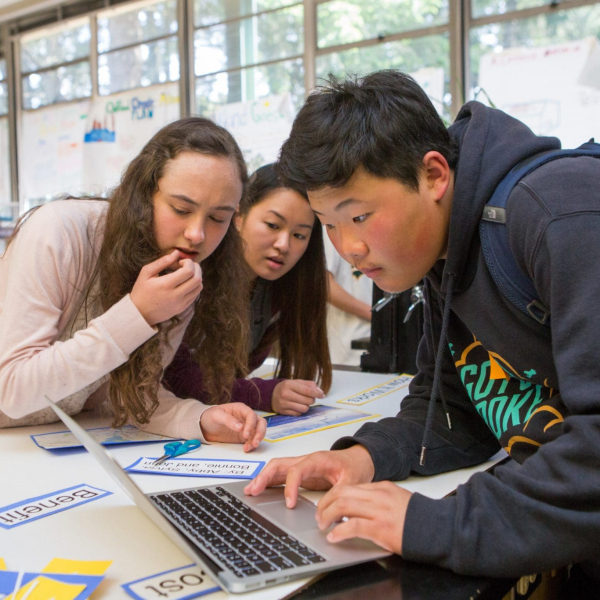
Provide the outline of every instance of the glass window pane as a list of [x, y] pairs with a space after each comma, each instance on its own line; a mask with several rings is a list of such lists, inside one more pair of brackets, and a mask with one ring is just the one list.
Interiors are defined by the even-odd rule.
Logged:
[[321, 48], [375, 38], [381, 35], [386, 35], [448, 23], [448, 0], [431, 0], [427, 2], [415, 2], [411, 0], [384, 0], [375, 3], [371, 0], [335, 0], [317, 5], [317, 45]]
[[197, 30], [195, 34], [195, 74], [199, 76], [222, 70], [300, 55], [304, 52], [303, 39], [303, 6], [295, 6], [289, 8], [251, 18]]
[[54, 65], [72, 61], [89, 56], [90, 50], [90, 32], [89, 19], [79, 20], [59, 30], [41, 30], [23, 37], [21, 41], [21, 69], [24, 74]]
[[588, 36], [594, 36], [600, 38], [600, 5], [594, 5], [566, 11], [559, 11], [526, 19], [514, 20], [472, 29], [470, 35], [471, 98], [478, 85], [480, 60], [485, 54], [498, 53], [510, 48], [523, 47], [536, 47], [563, 42], [580, 40]]
[[513, 11], [553, 4], [553, 0], [472, 0], [472, 13], [474, 18], [497, 14], [501, 14]]
[[114, 51], [100, 56], [98, 62], [99, 66], [98, 70], [99, 92], [102, 96], [126, 90], [179, 79], [179, 58], [177, 38], [172, 37], [167, 39], [141, 45], [123, 50]]
[[98, 16], [98, 52], [101, 53], [148, 40], [171, 35], [177, 32], [178, 26], [176, 9], [177, 5], [175, 0], [160, 2], [126, 11], [121, 8], [104, 13]]
[[557, 136], [567, 148], [577, 146], [592, 137], [600, 137], [600, 4], [481, 27], [471, 31], [471, 87], [469, 97], [491, 104], [526, 123], [537, 135]]
[[442, 116], [449, 118], [448, 107], [451, 103], [449, 88], [450, 58], [448, 35], [437, 35], [407, 40], [401, 40], [362, 48], [358, 47], [339, 52], [318, 56], [316, 63], [316, 77], [324, 80], [330, 73], [339, 76], [364, 75], [380, 69], [396, 69], [411, 74], [427, 92], [430, 98]]
[[218, 106], [235, 102], [256, 100], [267, 96], [289, 92], [296, 111], [300, 108], [304, 101], [304, 71], [302, 58], [257, 67], [253, 67], [226, 73], [219, 73], [196, 78], [196, 107], [197, 113], [210, 118]]
[[[11, 189], [10, 172], [9, 149], [9, 138], [8, 119], [3, 117], [0, 121], [0, 156], [4, 158], [0, 162], [0, 204], [5, 204], [11, 202]], [[11, 230], [7, 227], [13, 219], [17, 217], [18, 211], [18, 204], [15, 208], [4, 206], [0, 214], [0, 254], [3, 250], [3, 235], [9, 235]]]
[[7, 83], [0, 83], [0, 116], [8, 114], [8, 92]]
[[53, 70], [40, 73], [34, 73], [23, 77], [23, 108], [36, 108], [58, 102], [72, 100], [78, 98], [89, 97], [91, 93], [91, 84], [90, 65], [87, 61], [71, 65], [63, 66]]
[[240, 17], [247, 16], [267, 10], [274, 9], [289, 5], [294, 3], [298, 3], [298, 0], [196, 0], [194, 3], [194, 21], [195, 27], [210, 25], [226, 20], [234, 19]]
[[0, 81], [5, 79], [7, 75], [6, 66], [6, 60], [4, 59], [0, 59]]

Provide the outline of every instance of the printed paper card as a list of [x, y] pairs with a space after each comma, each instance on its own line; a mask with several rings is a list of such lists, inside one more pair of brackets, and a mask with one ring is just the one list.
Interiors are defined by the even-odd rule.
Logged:
[[384, 383], [365, 390], [356, 395], [336, 401], [337, 403], [351, 405], [360, 406], [394, 392], [409, 385], [409, 384], [413, 377], [409, 375], [402, 375]]
[[41, 572], [46, 573], [76, 574], [83, 575], [103, 575], [112, 563], [114, 561], [88, 561], [53, 558]]
[[265, 461], [247, 461], [200, 458], [172, 458], [157, 465], [153, 464], [157, 458], [142, 457], [124, 470], [131, 472], [194, 477], [209, 477], [243, 479], [252, 479], [260, 472], [265, 465]]
[[[87, 431], [95, 441], [103, 445], [142, 443], [169, 441], [173, 439], [165, 436], [150, 433], [142, 431], [132, 425], [127, 425], [120, 428], [113, 428], [107, 427], [88, 429]], [[49, 450], [83, 447], [80, 441], [69, 431], [60, 431], [46, 434], [30, 435], [34, 442], [41, 448]]]
[[84, 600], [90, 596], [104, 578], [100, 576], [60, 574], [19, 572], [13, 571], [0, 571], [0, 598], [7, 600], [47, 600], [51, 598], [58, 600]]
[[353, 410], [323, 405], [313, 405], [305, 414], [298, 416], [273, 415], [265, 417], [267, 421], [267, 430], [264, 440], [270, 442], [276, 442], [328, 429], [381, 416]]
[[160, 598], [167, 598], [171, 600], [186, 600], [220, 591], [220, 587], [198, 566], [192, 564], [188, 566], [167, 571], [131, 582], [122, 585], [125, 591], [136, 600], [156, 600]]
[[79, 484], [75, 486], [40, 496], [28, 499], [0, 508], [0, 528], [10, 529], [36, 520], [112, 494], [112, 492], [104, 490], [85, 484]]

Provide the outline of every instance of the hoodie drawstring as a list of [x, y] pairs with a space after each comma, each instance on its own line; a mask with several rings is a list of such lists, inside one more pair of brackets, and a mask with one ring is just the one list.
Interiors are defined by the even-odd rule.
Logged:
[[[446, 342], [455, 278], [454, 274], [449, 274], [446, 296], [443, 308], [443, 313], [441, 331], [436, 353], [436, 351], [433, 343], [432, 346], [434, 353], [435, 365], [433, 382], [423, 438], [420, 459], [420, 466], [425, 465], [425, 456], [431, 433], [436, 403], [439, 394], [446, 415], [449, 429], [451, 429], [451, 422], [448, 408], [444, 398], [440, 391], [440, 387], [442, 364], [442, 360], [446, 347]], [[433, 317], [431, 305], [431, 291], [429, 288], [429, 306], [428, 306], [430, 326], [433, 330]], [[433, 341], [433, 333], [431, 333], [430, 343]]]

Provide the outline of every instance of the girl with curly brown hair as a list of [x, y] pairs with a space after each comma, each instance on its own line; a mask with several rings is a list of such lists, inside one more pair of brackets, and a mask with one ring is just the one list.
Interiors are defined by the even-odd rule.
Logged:
[[162, 376], [188, 328], [187, 342], [203, 367], [207, 389], [217, 396], [228, 398], [236, 375], [245, 370], [249, 331], [246, 307], [247, 279], [239, 233], [231, 221], [247, 184], [247, 172], [240, 149], [227, 131], [204, 118], [186, 118], [166, 126], [151, 139], [126, 170], [120, 183], [108, 199], [54, 201], [26, 214], [18, 224], [0, 263], [0, 427], [40, 424], [57, 420], [44, 398], [45, 394], [72, 414], [106, 401], [111, 407], [115, 427], [130, 422], [143, 429], [173, 437], [244, 443], [246, 452], [257, 447], [267, 425], [246, 406], [237, 402], [211, 407], [191, 398], [178, 398], [162, 386]]
[[[258, 169], [251, 177], [248, 192], [242, 201], [235, 220], [244, 244], [244, 256], [253, 287], [248, 294], [246, 311], [251, 312], [251, 336], [248, 363], [249, 370], [256, 368], [265, 360], [273, 344], [277, 341], [279, 361], [273, 379], [236, 379], [232, 393], [233, 399], [258, 409], [289, 415], [304, 414], [316, 400], [322, 398], [331, 386], [332, 372], [326, 329], [327, 278], [321, 225], [310, 207], [305, 192], [284, 187], [270, 164]], [[199, 367], [203, 362], [193, 359], [194, 354], [183, 343], [166, 372], [165, 381], [174, 393], [201, 399], [207, 403], [216, 398], [205, 386], [206, 373]]]

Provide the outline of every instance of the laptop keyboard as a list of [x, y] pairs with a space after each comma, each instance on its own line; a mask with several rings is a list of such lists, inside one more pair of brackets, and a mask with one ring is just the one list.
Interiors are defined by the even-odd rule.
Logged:
[[204, 548], [226, 565], [239, 577], [245, 577], [324, 562], [324, 558], [278, 527], [221, 487], [216, 487], [211, 490], [203, 489], [153, 495], [150, 498], [166, 513], [174, 519], [179, 525], [199, 546]]

